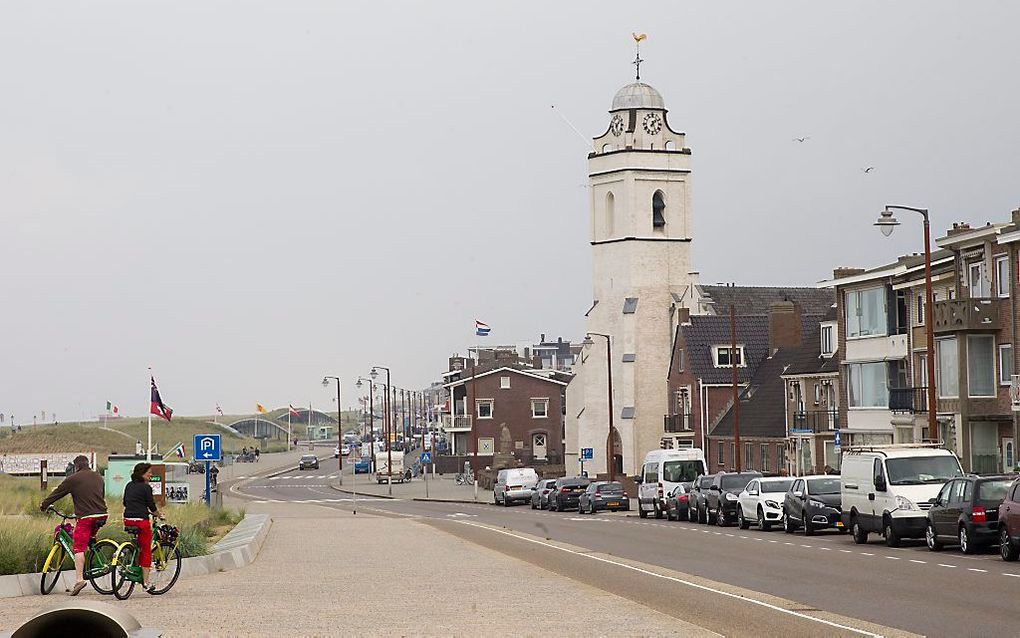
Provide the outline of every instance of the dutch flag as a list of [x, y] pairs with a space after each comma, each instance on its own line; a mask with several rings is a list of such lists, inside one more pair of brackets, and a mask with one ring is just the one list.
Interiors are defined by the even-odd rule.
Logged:
[[490, 332], [491, 328], [487, 324], [477, 320], [475, 320], [475, 326], [476, 336], [488, 336]]

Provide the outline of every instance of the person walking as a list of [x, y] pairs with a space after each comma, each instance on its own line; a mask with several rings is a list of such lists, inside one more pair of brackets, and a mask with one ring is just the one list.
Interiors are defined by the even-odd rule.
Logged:
[[152, 489], [149, 483], [152, 467], [150, 463], [141, 462], [135, 465], [131, 475], [131, 481], [125, 486], [123, 499], [124, 511], [124, 526], [138, 529], [138, 543], [139, 551], [138, 564], [142, 568], [143, 582], [143, 589], [151, 593], [153, 585], [149, 583], [149, 576], [152, 564], [152, 529], [149, 517], [150, 513], [163, 520], [163, 516], [158, 510], [154, 500]]
[[74, 472], [60, 483], [40, 504], [40, 510], [45, 512], [49, 507], [70, 493], [73, 503], [74, 513], [77, 518], [72, 537], [72, 549], [76, 578], [75, 584], [70, 592], [71, 596], [77, 596], [86, 584], [84, 577], [85, 552], [91, 539], [102, 525], [106, 523], [108, 514], [105, 498], [105, 488], [103, 478], [91, 468], [87, 457], [81, 454], [73, 459]]

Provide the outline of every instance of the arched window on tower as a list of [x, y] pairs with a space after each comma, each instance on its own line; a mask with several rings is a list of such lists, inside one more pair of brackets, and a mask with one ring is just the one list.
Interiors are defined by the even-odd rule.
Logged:
[[671, 140], [670, 140], [666, 142], [664, 146], [665, 150], [670, 151], [676, 150], [676, 148], [675, 143]]
[[606, 197], [605, 210], [605, 232], [607, 236], [612, 236], [614, 232], [615, 219], [615, 198], [612, 192], [609, 192]]
[[664, 227], [666, 223], [664, 215], [665, 204], [663, 195], [661, 191], [656, 191], [653, 196], [652, 201], [652, 224], [654, 229], [660, 229]]

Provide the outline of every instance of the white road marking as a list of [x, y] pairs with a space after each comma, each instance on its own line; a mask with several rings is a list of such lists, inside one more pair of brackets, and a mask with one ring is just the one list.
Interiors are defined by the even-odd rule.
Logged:
[[853, 553], [852, 550], [841, 549], [837, 550], [843, 553]]
[[955, 568], [956, 566], [957, 565], [945, 564], [938, 564], [938, 566], [942, 567], [951, 568]]
[[969, 571], [981, 573], [987, 573], [987, 570], [975, 568], [968, 568]]
[[1020, 578], [1020, 574], [1008, 573], [1004, 573], [1001, 575], [1005, 576], [1010, 577]]
[[873, 553], [861, 552], [860, 553], [861, 555], [868, 556], [874, 556], [874, 554]]
[[901, 558], [892, 556], [886, 556], [885, 558], [892, 560], [901, 560]]
[[927, 564], [926, 561], [913, 559], [910, 559], [910, 562], [920, 564]]
[[831, 548], [825, 547], [820, 547], [819, 549], [823, 551], [832, 551]]
[[801, 547], [806, 548], [812, 548], [812, 546], [803, 544], [802, 543]]
[[561, 551], [583, 558], [609, 564], [650, 576], [670, 581], [715, 594], [773, 610], [778, 612], [872, 638], [881, 638], [877, 634], [781, 607], [767, 602], [752, 599], [745, 596], [717, 589], [704, 585], [601, 557], [569, 549], [488, 526], [468, 521], [457, 521], [463, 524], [483, 529], [556, 550]]

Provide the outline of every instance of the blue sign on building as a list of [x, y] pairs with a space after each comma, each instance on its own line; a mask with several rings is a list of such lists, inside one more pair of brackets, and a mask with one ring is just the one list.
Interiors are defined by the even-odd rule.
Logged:
[[221, 434], [196, 434], [194, 437], [194, 456], [197, 461], [218, 461], [222, 460]]
[[593, 460], [593, 448], [581, 448], [581, 460]]

